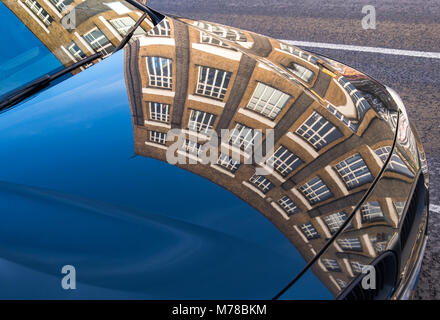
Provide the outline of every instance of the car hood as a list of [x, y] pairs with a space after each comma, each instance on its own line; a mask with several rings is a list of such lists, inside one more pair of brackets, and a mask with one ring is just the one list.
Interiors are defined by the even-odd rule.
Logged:
[[[381, 147], [392, 147], [396, 126], [397, 108], [385, 87], [363, 74], [341, 64], [257, 34], [212, 23], [169, 17], [147, 34], [137, 36], [119, 53], [37, 95], [0, 115], [0, 159], [3, 170], [0, 175], [1, 238], [0, 255], [3, 268], [1, 296], [73, 298], [93, 297], [171, 299], [272, 298], [313, 259], [337, 229], [337, 222], [325, 217], [338, 213], [348, 216], [382, 169], [384, 161]], [[60, 290], [61, 267], [69, 264], [76, 267], [79, 291]], [[199, 145], [218, 140], [216, 161], [208, 161], [199, 154]], [[247, 149], [248, 136], [237, 134], [237, 125], [261, 132], [262, 139], [253, 139], [254, 149]], [[315, 290], [329, 288], [326, 283], [313, 278], [299, 290], [312, 294]], [[230, 129], [226, 139], [222, 139], [222, 129]], [[212, 126], [211, 136], [202, 130]], [[177, 135], [183, 139], [176, 149]], [[353, 174], [361, 166], [363, 175]], [[170, 129], [176, 136], [176, 140], [171, 139]], [[252, 157], [259, 151], [262, 158]], [[326, 298], [333, 297], [331, 289]]]

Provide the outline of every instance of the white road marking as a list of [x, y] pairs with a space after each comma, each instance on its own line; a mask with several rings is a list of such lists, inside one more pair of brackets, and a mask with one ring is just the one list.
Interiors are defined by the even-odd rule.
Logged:
[[429, 207], [430, 211], [437, 213], [440, 213], [440, 205], [434, 205], [430, 204]]
[[325, 43], [311, 42], [301, 41], [283, 40], [279, 40], [288, 44], [300, 47], [309, 47], [331, 49], [336, 50], [355, 51], [359, 52], [376, 53], [390, 55], [394, 55], [416, 57], [438, 59], [440, 59], [440, 52], [431, 52], [417, 51], [407, 50], [393, 49], [377, 47], [370, 47], [349, 45], [335, 44]]

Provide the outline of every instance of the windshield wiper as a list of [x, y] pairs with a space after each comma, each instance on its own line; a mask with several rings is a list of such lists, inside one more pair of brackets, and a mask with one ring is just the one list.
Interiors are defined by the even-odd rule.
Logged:
[[[144, 13], [133, 26], [132, 26], [113, 52], [114, 53], [118, 51], [124, 47], [128, 42], [131, 38], [136, 30], [147, 17], [148, 16], [150, 17], [154, 25], [155, 26], [161, 22], [165, 17], [159, 13], [156, 12], [145, 6], [142, 6], [142, 10], [146, 11]], [[128, 2], [132, 3], [131, 1]]]
[[82, 66], [86, 65], [94, 60], [98, 59], [102, 57], [102, 53], [98, 52], [75, 63], [53, 74], [47, 74], [41, 77], [22, 88], [16, 91], [9, 95], [3, 100], [0, 103], [0, 111], [4, 109], [8, 108], [16, 104], [49, 86], [51, 82]]

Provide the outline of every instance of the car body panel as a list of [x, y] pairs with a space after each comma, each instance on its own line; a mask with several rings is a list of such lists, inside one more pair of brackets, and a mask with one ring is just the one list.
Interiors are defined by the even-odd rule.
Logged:
[[[419, 161], [423, 149], [406, 119], [403, 105], [394, 93], [366, 75], [333, 60], [315, 55], [265, 36], [213, 23], [173, 17], [167, 17], [153, 29], [147, 21], [125, 49], [55, 85], [0, 115], [1, 163], [9, 169], [0, 175], [1, 201], [11, 214], [2, 216], [13, 228], [5, 229], [2, 258], [53, 280], [64, 263], [78, 266], [78, 278], [87, 289], [83, 295], [59, 293], [61, 298], [92, 297], [101, 286], [109, 297], [158, 299], [273, 298], [310, 263], [317, 260], [284, 298], [336, 298], [343, 292], [342, 280], [347, 285], [357, 277], [350, 268], [350, 255], [337, 245], [347, 232], [333, 236], [345, 220], [354, 215], [347, 233], [355, 231], [365, 242], [362, 247], [368, 249], [363, 261], [367, 264], [378, 255], [364, 229], [388, 229], [389, 241], [399, 230], [399, 216], [394, 203], [408, 198], [422, 165]], [[368, 191], [368, 201], [380, 204], [385, 219], [379, 223], [362, 223], [362, 213], [353, 211]], [[101, 11], [80, 21], [76, 32], [86, 32], [93, 21], [118, 39], [109, 22], [115, 12]], [[317, 258], [337, 254], [347, 269], [339, 280]], [[372, 183], [378, 178], [391, 151], [396, 153], [406, 171], [387, 171], [375, 187]], [[45, 297], [45, 293], [22, 285], [27, 297]], [[28, 27], [45, 43], [49, 37], [28, 23]], [[61, 19], [55, 19], [49, 28], [60, 31]], [[60, 59], [66, 66], [75, 61], [67, 54]], [[60, 43], [70, 43], [73, 35], [69, 33]], [[398, 120], [401, 129], [394, 149]], [[134, 19], [136, 12], [118, 14], [118, 19], [127, 14]], [[209, 149], [207, 163], [200, 151]], [[170, 129], [180, 132], [173, 140]], [[75, 33], [79, 44], [85, 37]], [[387, 185], [389, 179], [400, 189]], [[321, 253], [330, 241], [332, 246]], [[50, 298], [56, 291], [48, 290]], [[28, 226], [21, 221], [33, 221]], [[110, 39], [112, 47], [118, 43]]]

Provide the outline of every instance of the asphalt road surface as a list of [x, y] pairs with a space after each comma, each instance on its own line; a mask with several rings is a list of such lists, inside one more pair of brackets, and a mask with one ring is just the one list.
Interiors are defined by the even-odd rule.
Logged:
[[[271, 36], [280, 39], [331, 44], [339, 44], [418, 51], [440, 53], [440, 0], [266, 0], [148, 0], [149, 6], [162, 12], [190, 18], [207, 20], [233, 26]], [[440, 217], [440, 123], [440, 54], [437, 58], [413, 57], [399, 54], [387, 55], [375, 49], [370, 52], [358, 52], [347, 50], [308, 47], [304, 49], [329, 56], [372, 76], [383, 83], [395, 89], [401, 96], [407, 107], [409, 116], [414, 120], [424, 144], [428, 159], [431, 179], [430, 195], [431, 203], [430, 236], [415, 299], [440, 299]], [[377, 21], [376, 30], [363, 30], [361, 22], [363, 17], [362, 8], [366, 5], [372, 5], [376, 7]]]

